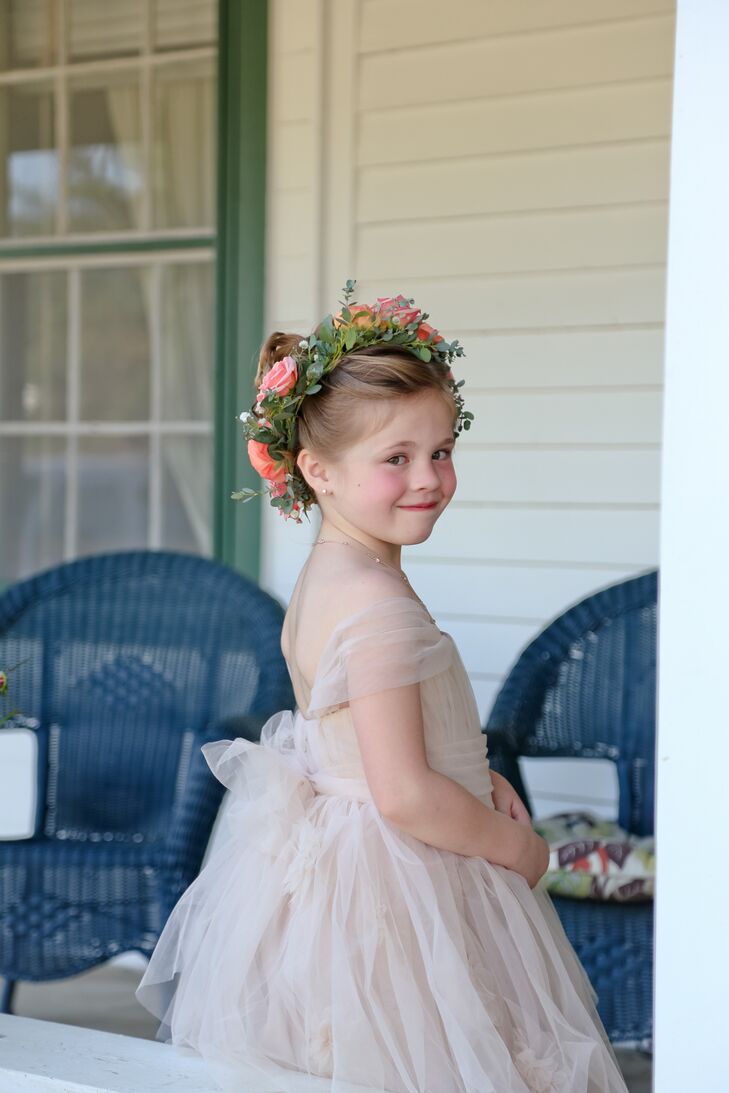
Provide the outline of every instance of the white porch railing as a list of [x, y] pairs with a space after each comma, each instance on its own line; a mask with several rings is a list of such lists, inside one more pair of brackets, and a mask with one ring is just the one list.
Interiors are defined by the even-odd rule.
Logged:
[[216, 1093], [217, 1088], [210, 1077], [205, 1062], [197, 1056], [163, 1043], [51, 1022], [0, 1014], [0, 1093], [142, 1093], [171, 1093]]

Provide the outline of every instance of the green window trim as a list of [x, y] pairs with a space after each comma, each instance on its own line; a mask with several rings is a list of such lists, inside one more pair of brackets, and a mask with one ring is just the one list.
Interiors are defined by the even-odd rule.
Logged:
[[260, 480], [248, 462], [237, 414], [252, 402], [254, 374], [263, 333], [265, 266], [265, 229], [268, 0], [218, 0], [218, 116], [216, 237], [204, 232], [186, 237], [174, 236], [112, 242], [88, 240], [31, 243], [5, 243], [0, 246], [0, 259], [29, 259], [214, 247], [216, 260], [214, 460], [213, 465], [213, 556], [258, 582], [260, 570], [261, 498], [244, 504], [230, 500], [231, 491], [247, 485], [259, 488]]
[[213, 473], [213, 556], [258, 582], [260, 570], [261, 497], [244, 504], [230, 500], [232, 490], [248, 485], [259, 489], [260, 480], [248, 461], [237, 414], [253, 401], [253, 379], [263, 332], [265, 253], [267, 29], [267, 0], [219, 0], [217, 239], [216, 261], [215, 370], [215, 453]]
[[106, 242], [102, 240], [85, 240], [76, 242], [67, 240], [37, 244], [0, 244], [0, 260], [78, 257], [86, 255], [144, 253], [178, 250], [205, 249], [215, 247], [215, 236], [207, 234], [197, 235], [187, 237], [174, 236], [170, 237], [163, 236], [136, 240], [132, 238], [114, 242]]

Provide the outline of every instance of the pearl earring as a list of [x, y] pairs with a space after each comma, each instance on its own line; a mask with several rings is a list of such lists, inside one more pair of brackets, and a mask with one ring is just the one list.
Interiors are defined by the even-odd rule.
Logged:
[[323, 494], [325, 494], [327, 493], [327, 489], [325, 488], [323, 488], [322, 491]]

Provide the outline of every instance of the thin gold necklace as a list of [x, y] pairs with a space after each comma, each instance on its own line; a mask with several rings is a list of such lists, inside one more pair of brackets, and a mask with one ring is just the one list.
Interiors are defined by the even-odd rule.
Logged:
[[363, 544], [356, 540], [349, 541], [329, 540], [320, 538], [315, 541], [317, 543], [337, 543], [341, 545], [354, 545], [355, 543], [361, 547], [378, 563], [386, 566], [391, 569], [399, 575], [411, 590], [415, 599], [424, 609], [431, 623], [437, 626], [436, 621], [430, 613], [426, 605], [412, 587], [406, 574], [389, 563], [385, 562], [378, 556]]
[[361, 547], [378, 563], [386, 566], [398, 574], [408, 586], [412, 587], [406, 574], [401, 570], [384, 561], [368, 548], [357, 540], [347, 541], [329, 540], [318, 538], [315, 543], [337, 543], [341, 545], [354, 545], [355, 543]]

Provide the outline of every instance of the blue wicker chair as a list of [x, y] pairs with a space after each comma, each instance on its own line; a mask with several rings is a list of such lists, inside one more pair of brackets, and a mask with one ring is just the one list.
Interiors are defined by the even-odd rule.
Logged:
[[223, 790], [206, 765], [199, 748], [206, 740], [241, 735], [257, 741], [263, 721], [278, 709], [293, 708], [294, 699], [279, 643], [284, 611], [278, 602], [249, 580], [225, 566], [200, 557], [173, 552], [135, 551], [105, 554], [63, 564], [11, 586], [0, 598], [0, 664], [24, 663], [13, 675], [14, 704], [37, 724], [39, 763], [36, 831], [31, 839], [0, 842], [0, 974], [4, 981], [0, 1011], [9, 1011], [15, 980], [50, 980], [76, 974], [126, 950], [150, 954], [171, 908], [199, 870]]
[[[519, 756], [604, 757], [616, 762], [619, 787], [619, 825], [640, 836], [654, 834], [657, 569], [599, 590], [578, 603], [547, 625], [521, 652], [496, 697], [485, 728], [492, 767], [509, 779], [533, 813], [517, 760]], [[653, 903], [616, 903], [552, 897], [566, 932], [599, 995], [599, 1013], [613, 1043], [636, 1043], [646, 1052], [652, 1048]]]

